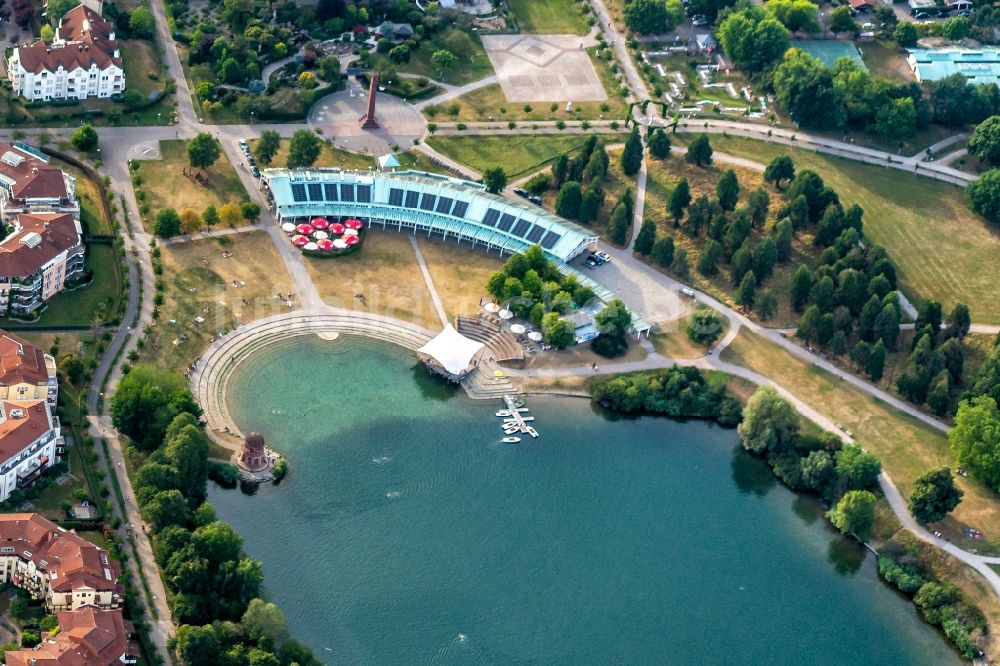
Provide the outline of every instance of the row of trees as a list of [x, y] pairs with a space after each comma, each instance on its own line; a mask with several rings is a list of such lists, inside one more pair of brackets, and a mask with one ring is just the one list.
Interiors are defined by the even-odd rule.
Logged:
[[[322, 152], [323, 142], [315, 133], [307, 129], [296, 130], [290, 139], [286, 167], [291, 168], [308, 167], [314, 165]], [[281, 137], [275, 130], [264, 130], [261, 135], [253, 151], [255, 157], [262, 165], [270, 166], [281, 147]]]
[[[586, 224], [596, 220], [605, 200], [603, 182], [607, 174], [610, 159], [603, 143], [592, 133], [575, 156], [560, 155], [553, 164], [551, 171], [550, 186], [559, 189], [555, 204], [555, 214]], [[534, 182], [532, 189], [536, 190], [541, 182]]]
[[278, 609], [258, 599], [264, 579], [260, 563], [244, 555], [241, 536], [229, 525], [218, 520], [212, 506], [205, 502], [209, 465], [209, 440], [199, 420], [200, 411], [181, 376], [139, 364], [124, 377], [111, 401], [113, 424], [133, 441], [128, 452], [134, 468], [133, 487], [143, 520], [150, 525], [153, 535], [153, 552], [172, 595], [169, 602], [172, 615], [182, 625], [173, 644], [184, 663], [193, 666], [225, 663], [279, 666], [293, 663], [318, 664], [308, 650], [289, 639]]
[[933, 573], [929, 558], [923, 557], [923, 547], [893, 543], [880, 551], [878, 558], [879, 573], [887, 581], [912, 598], [925, 620], [939, 627], [965, 657], [972, 660], [981, 654], [976, 641], [982, 638], [987, 628], [984, 615], [966, 595], [953, 584], [939, 581]]
[[247, 201], [240, 204], [230, 202], [218, 207], [211, 205], [207, 206], [201, 214], [190, 208], [183, 209], [179, 212], [173, 208], [166, 208], [158, 210], [153, 221], [153, 231], [159, 238], [168, 238], [181, 234], [192, 234], [204, 229], [210, 229], [220, 223], [232, 227], [242, 222], [252, 222], [258, 219], [260, 214], [260, 205]]

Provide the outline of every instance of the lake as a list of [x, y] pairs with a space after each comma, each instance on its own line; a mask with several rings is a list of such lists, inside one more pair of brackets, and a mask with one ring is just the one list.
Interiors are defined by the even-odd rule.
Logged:
[[211, 487], [210, 502], [244, 536], [246, 552], [263, 562], [267, 593], [285, 612], [293, 634], [329, 664], [501, 663], [506, 664], [958, 664], [961, 660], [903, 597], [879, 581], [873, 558], [829, 528], [817, 503], [784, 489], [762, 462], [741, 451], [736, 432], [700, 422], [679, 422], [657, 417], [619, 418], [582, 399], [531, 396], [526, 399], [541, 438], [504, 445], [495, 412], [502, 403], [474, 401], [426, 372], [409, 351], [369, 340], [344, 337], [332, 342], [306, 336], [268, 346], [238, 369], [227, 389], [230, 412], [243, 431], [257, 430], [289, 460], [290, 474], [280, 485], [264, 484], [254, 495]]

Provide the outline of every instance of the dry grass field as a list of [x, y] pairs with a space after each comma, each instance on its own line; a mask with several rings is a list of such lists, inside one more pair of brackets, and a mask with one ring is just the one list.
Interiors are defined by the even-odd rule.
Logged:
[[[287, 305], [274, 299], [277, 292], [287, 295], [292, 289], [291, 282], [269, 236], [263, 232], [250, 232], [217, 238], [205, 239], [163, 247], [164, 280], [166, 284], [160, 318], [149, 328], [139, 361], [153, 363], [162, 368], [182, 371], [201, 354], [214, 336], [231, 330], [235, 325], [287, 310]], [[231, 257], [223, 258], [223, 252], [232, 253]], [[205, 319], [201, 324], [194, 321], [198, 317]]]

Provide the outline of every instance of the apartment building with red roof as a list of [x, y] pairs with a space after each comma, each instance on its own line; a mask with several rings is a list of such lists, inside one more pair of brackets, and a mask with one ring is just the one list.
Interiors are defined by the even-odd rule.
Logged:
[[30, 101], [39, 100], [84, 99], [91, 97], [105, 98], [123, 93], [125, 89], [123, 63], [112, 23], [103, 18], [98, 12], [81, 3], [62, 17], [51, 44], [40, 39], [28, 44], [23, 44], [14, 49], [8, 61], [8, 73], [14, 92]]

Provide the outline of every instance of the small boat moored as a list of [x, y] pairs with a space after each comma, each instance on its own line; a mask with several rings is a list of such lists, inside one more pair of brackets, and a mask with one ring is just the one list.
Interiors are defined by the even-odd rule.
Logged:
[[504, 437], [501, 442], [508, 443], [518, 443], [521, 441], [520, 437], [512, 436], [508, 437]]

